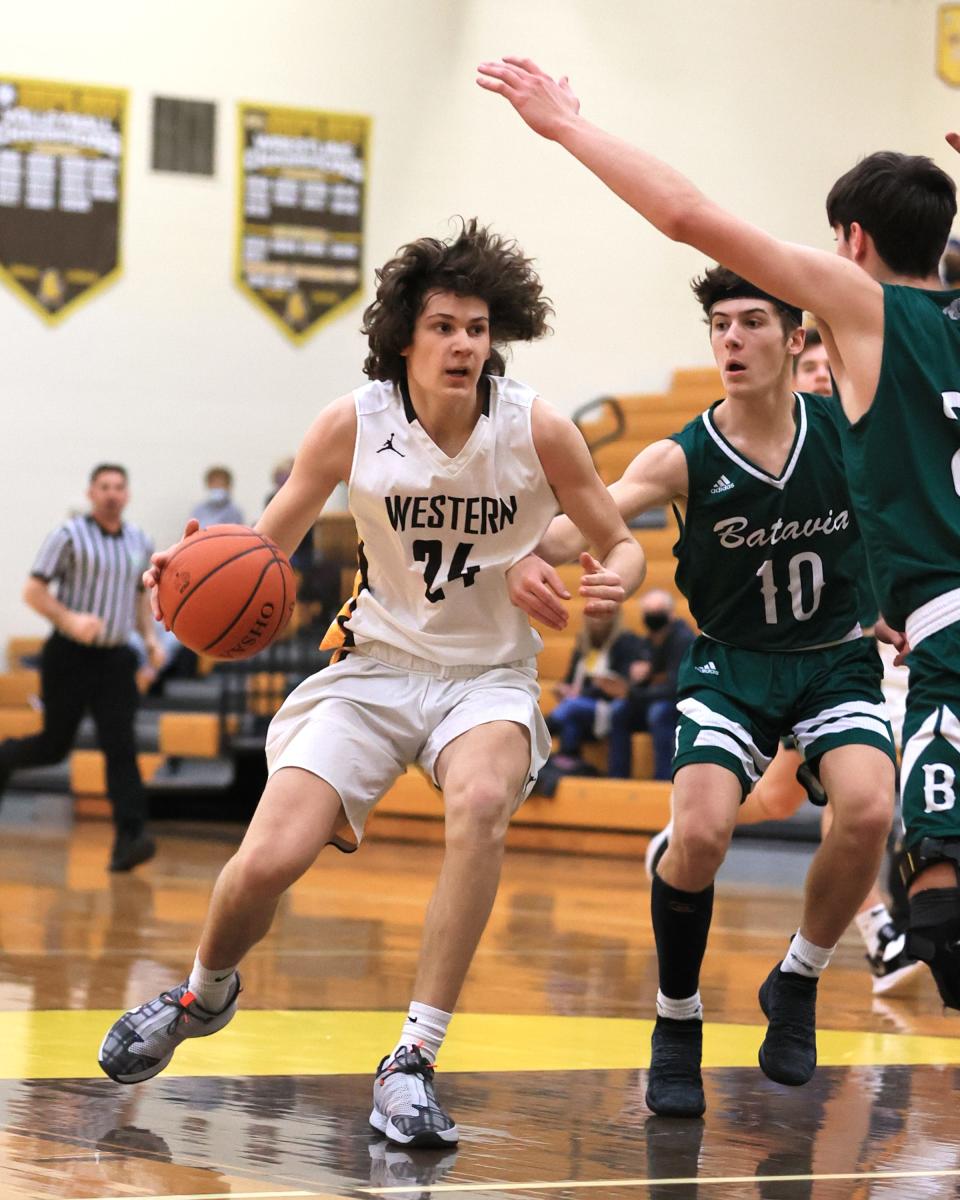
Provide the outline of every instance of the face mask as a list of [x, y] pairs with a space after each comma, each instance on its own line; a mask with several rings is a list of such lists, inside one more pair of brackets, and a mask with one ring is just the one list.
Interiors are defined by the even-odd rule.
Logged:
[[225, 503], [229, 498], [229, 493], [227, 489], [223, 488], [209, 488], [207, 494], [207, 498], [208, 502], [215, 505], [219, 505]]
[[665, 628], [669, 623], [669, 616], [666, 612], [660, 611], [652, 611], [644, 614], [644, 622], [648, 630], [652, 632], [656, 632]]

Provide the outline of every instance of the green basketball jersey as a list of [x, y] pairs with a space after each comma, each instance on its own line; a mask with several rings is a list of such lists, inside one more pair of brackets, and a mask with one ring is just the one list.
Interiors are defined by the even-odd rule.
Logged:
[[843, 422], [844, 451], [853, 502], [858, 516], [881, 612], [895, 628], [904, 629], [907, 616], [925, 603], [960, 586], [960, 290], [932, 291], [884, 284], [884, 343], [880, 379], [871, 408], [853, 425]]
[[676, 580], [702, 632], [719, 641], [753, 650], [789, 652], [844, 641], [857, 627], [859, 603], [858, 583], [863, 571], [863, 552], [843, 468], [840, 427], [841, 410], [837, 399], [798, 393], [795, 402], [796, 437], [783, 472], [776, 477], [749, 461], [721, 435], [712, 417], [716, 404], [673, 436], [686, 455], [689, 479], [686, 513], [674, 551], [678, 560]]

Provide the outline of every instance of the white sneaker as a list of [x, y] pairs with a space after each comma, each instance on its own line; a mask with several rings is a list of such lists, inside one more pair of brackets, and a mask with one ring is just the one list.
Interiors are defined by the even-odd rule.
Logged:
[[417, 1046], [401, 1046], [393, 1056], [386, 1056], [379, 1065], [373, 1087], [374, 1104], [369, 1119], [371, 1125], [389, 1139], [402, 1145], [442, 1147], [458, 1143], [459, 1134], [456, 1124], [440, 1106], [433, 1085], [434, 1067]]
[[672, 831], [672, 819], [664, 828], [650, 839], [646, 850], [644, 863], [647, 876], [652, 882], [657, 864], [667, 849]]

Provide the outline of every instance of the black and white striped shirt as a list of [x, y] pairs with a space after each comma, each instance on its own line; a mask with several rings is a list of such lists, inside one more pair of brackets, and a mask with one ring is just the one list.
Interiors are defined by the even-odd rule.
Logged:
[[95, 644], [106, 646], [124, 645], [135, 628], [142, 572], [148, 567], [153, 548], [152, 540], [136, 526], [124, 522], [117, 533], [106, 532], [90, 514], [71, 518], [48, 536], [35, 559], [31, 574], [42, 581], [56, 583], [58, 600], [72, 611], [95, 614], [103, 620], [104, 627]]

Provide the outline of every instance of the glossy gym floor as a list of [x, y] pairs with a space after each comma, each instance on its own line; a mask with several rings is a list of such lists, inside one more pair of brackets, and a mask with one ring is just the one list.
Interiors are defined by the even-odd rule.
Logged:
[[286, 899], [271, 935], [245, 963], [242, 1012], [222, 1034], [183, 1046], [166, 1073], [142, 1085], [123, 1088], [99, 1073], [95, 1051], [112, 1017], [182, 979], [192, 960], [210, 886], [239, 837], [238, 826], [160, 826], [158, 859], [126, 877], [106, 874], [110, 827], [95, 820], [72, 822], [61, 798], [10, 795], [0, 813], [0, 1192], [1, 1199], [204, 1198], [516, 1197], [528, 1200], [746, 1198], [933, 1198], [960, 1195], [957, 1098], [960, 1081], [960, 1019], [943, 1016], [933, 984], [925, 972], [903, 998], [874, 1000], [856, 933], [847, 934], [820, 988], [820, 1066], [811, 1084], [795, 1090], [770, 1083], [755, 1064], [762, 1033], [755, 991], [798, 922], [800, 883], [810, 848], [735, 847], [721, 880], [704, 977], [707, 1117], [694, 1123], [651, 1117], [642, 1101], [657, 973], [648, 918], [648, 888], [639, 857], [607, 858], [509, 851], [498, 901], [441, 1057], [437, 1092], [461, 1125], [461, 1146], [448, 1152], [406, 1151], [387, 1143], [367, 1125], [372, 1070], [394, 1042], [414, 971], [421, 918], [439, 862], [440, 849], [373, 839], [350, 859], [329, 850]]

